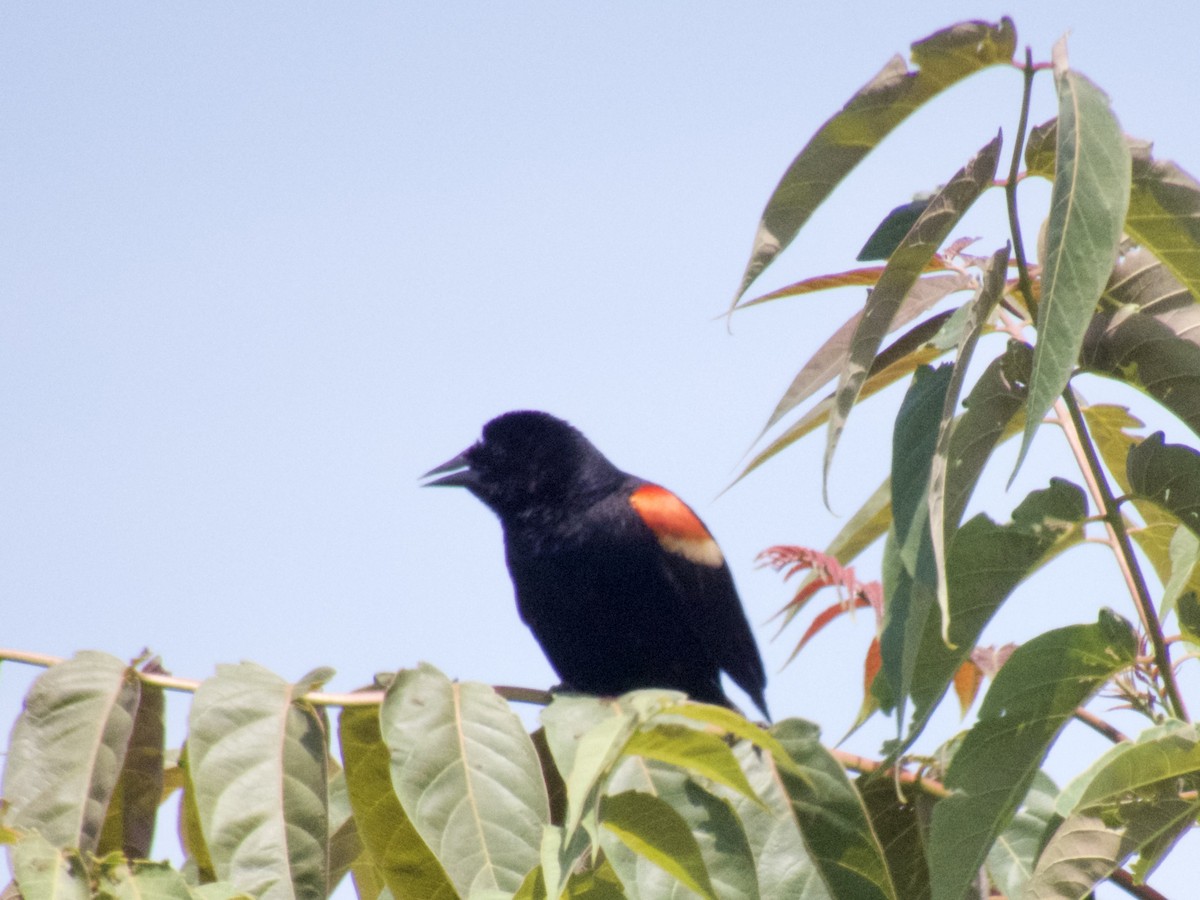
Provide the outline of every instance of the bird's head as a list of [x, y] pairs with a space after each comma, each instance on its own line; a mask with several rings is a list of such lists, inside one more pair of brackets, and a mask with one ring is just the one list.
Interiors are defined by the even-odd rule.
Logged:
[[564, 507], [593, 493], [608, 489], [623, 476], [579, 431], [566, 422], [547, 413], [535, 411], [513, 411], [500, 416], [485, 424], [480, 440], [455, 457], [429, 471], [423, 477], [440, 476], [426, 482], [424, 486], [461, 486], [467, 489], [504, 519], [535, 508]]

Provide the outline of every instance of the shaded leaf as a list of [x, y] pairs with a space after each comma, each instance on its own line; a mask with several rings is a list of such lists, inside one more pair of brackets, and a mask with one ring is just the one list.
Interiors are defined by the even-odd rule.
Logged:
[[856, 257], [856, 261], [886, 260], [895, 250], [917, 220], [930, 204], [933, 195], [927, 195], [893, 208], [874, 230]]
[[802, 780], [781, 769], [778, 776], [791, 801], [792, 809], [810, 856], [832, 896], [871, 900], [875, 898], [897, 898], [883, 851], [872, 828], [861, 798], [838, 763], [819, 742], [816, 726], [790, 718], [776, 725], [772, 731], [807, 778]]
[[485, 890], [517, 891], [528, 872], [538, 864], [544, 827], [548, 821], [548, 807], [537, 754], [519, 718], [489, 685], [453, 682], [430, 665], [424, 663], [416, 669], [400, 671], [389, 688], [380, 711], [381, 733], [391, 753], [391, 779], [396, 794], [420, 836], [435, 854], [461, 896]]
[[1029, 392], [1026, 428], [1014, 473], [1019, 469], [1041, 420], [1065, 388], [1077, 362], [1085, 333], [1115, 260], [1129, 199], [1131, 166], [1129, 150], [1105, 94], [1083, 76], [1066, 68], [1065, 43], [1055, 47], [1055, 78], [1059, 101], [1055, 170], [1037, 321], [1038, 333]]
[[1007, 828], [999, 835], [988, 853], [986, 863], [988, 875], [1004, 896], [1014, 898], [1021, 897], [1023, 889], [1033, 872], [1044, 842], [1047, 830], [1055, 819], [1055, 798], [1058, 792], [1054, 782], [1040, 769], [1034, 776], [1028, 792]]
[[1172, 161], [1153, 159], [1150, 143], [1130, 140], [1133, 185], [1125, 229], [1136, 241], [1152, 250], [1195, 295], [1200, 296], [1200, 210], [1200, 182]]
[[909, 900], [928, 900], [930, 893], [929, 873], [926, 858], [926, 831], [932, 800], [919, 791], [911, 790], [898, 797], [898, 787], [891, 779], [860, 776], [856, 783], [888, 863], [889, 870], [896, 887], [897, 896]]
[[163, 689], [157, 685], [141, 682], [139, 688], [139, 696], [123, 765], [109, 808], [97, 850], [97, 855], [104, 855], [111, 851], [121, 851], [129, 859], [142, 859], [149, 857], [154, 834], [157, 812], [164, 785], [164, 753], [165, 731]]
[[378, 708], [346, 706], [339, 715], [338, 731], [349, 801], [353, 811], [359, 837], [370, 856], [370, 864], [394, 897], [422, 897], [431, 900], [451, 900], [458, 897], [444, 869], [421, 837], [392, 789], [390, 769], [390, 752], [382, 737]]
[[1102, 610], [1096, 625], [1078, 625], [1052, 630], [1036, 637], [1017, 649], [997, 676], [983, 702], [978, 720], [954, 755], [943, 783], [954, 793], [935, 806], [930, 837], [930, 858], [934, 900], [960, 900], [975, 878], [997, 836], [1007, 828], [1018, 805], [1026, 795], [1048, 749], [1075, 710], [1116, 673], [1131, 665], [1136, 655], [1136, 639], [1129, 624], [1108, 610]]
[[6, 824], [19, 829], [36, 830], [54, 846], [95, 850], [98, 843], [110, 801], [119, 781], [134, 725], [140, 693], [140, 681], [124, 662], [106, 654], [86, 650], [46, 670], [33, 682], [12, 732], [4, 768], [3, 793], [8, 808]]
[[985, 267], [983, 283], [977, 296], [968, 306], [968, 317], [958, 344], [957, 355], [946, 391], [940, 420], [937, 427], [937, 440], [930, 466], [927, 500], [932, 551], [936, 567], [937, 600], [941, 616], [943, 640], [949, 641], [950, 614], [946, 574], [946, 532], [957, 523], [948, 523], [946, 517], [946, 499], [951, 435], [962, 387], [978, 340], [1004, 292], [1010, 247], [1006, 246], [993, 255]]
[[983, 67], [1011, 60], [1016, 41], [1015, 28], [1007, 17], [999, 23], [964, 22], [938, 32], [912, 45], [912, 55], [920, 70], [911, 72], [897, 55], [835, 115], [825, 122], [787, 169], [764, 209], [744, 276], [733, 301], [734, 305], [758, 276], [793, 239], [811, 215], [839, 183], [888, 133], [933, 96]]
[[1148, 394], [1200, 434], [1200, 305], [1180, 282], [1145, 249], [1135, 248], [1118, 260], [1103, 296], [1102, 309], [1096, 314], [1085, 336], [1080, 361], [1086, 371], [1116, 378]]
[[1153, 502], [1171, 514], [1195, 533], [1200, 535], [1200, 453], [1184, 444], [1165, 444], [1163, 432], [1156, 432], [1130, 450], [1127, 459], [1127, 477], [1132, 491], [1142, 498]]
[[823, 480], [827, 478], [834, 451], [850, 410], [858, 400], [874, 360], [896, 313], [920, 273], [954, 226], [993, 180], [999, 157], [1001, 139], [998, 134], [941, 189], [890, 258], [883, 274], [868, 299], [863, 316], [852, 339], [849, 357], [841, 371], [835, 393], [835, 405], [830, 417], [823, 468]]
[[951, 610], [950, 643], [944, 641], [936, 621], [927, 620], [912, 652], [916, 667], [910, 686], [914, 717], [905, 744], [909, 744], [920, 734], [940, 702], [960, 666], [969, 658], [984, 628], [1016, 587], [1045, 561], [1064, 547], [1064, 542], [1075, 543], [1083, 539], [1081, 525], [1088, 512], [1085, 496], [1080, 488], [1063, 479], [1052, 479], [1049, 488], [1031, 492], [1014, 511], [1012, 524], [1000, 525], [981, 513], [958, 529], [950, 546], [947, 572]]
[[638, 791], [626, 791], [602, 798], [600, 814], [603, 827], [636, 853], [654, 863], [697, 894], [713, 900], [717, 898], [699, 847], [688, 825], [672, 807], [658, 797]]
[[328, 801], [327, 758], [324, 723], [309, 706], [296, 702], [297, 688], [260, 666], [246, 663], [218, 667], [216, 676], [203, 682], [197, 689], [189, 717], [188, 770], [203, 836], [217, 876], [260, 898], [324, 897], [327, 892]]

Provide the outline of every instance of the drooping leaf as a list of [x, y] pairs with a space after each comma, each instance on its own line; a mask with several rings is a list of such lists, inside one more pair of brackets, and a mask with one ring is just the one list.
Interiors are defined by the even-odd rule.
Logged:
[[390, 770], [390, 753], [382, 738], [378, 708], [346, 706], [339, 715], [338, 730], [349, 800], [355, 819], [359, 837], [370, 856], [371, 867], [394, 897], [426, 897], [432, 900], [452, 900], [459, 897], [440, 863], [421, 837], [392, 789]]
[[1200, 452], [1181, 444], [1165, 444], [1163, 432], [1156, 432], [1130, 450], [1127, 459], [1127, 477], [1132, 491], [1143, 499], [1149, 500], [1168, 512], [1195, 533], [1200, 536]]
[[1048, 749], [1075, 710], [1116, 673], [1131, 665], [1136, 655], [1136, 639], [1129, 624], [1108, 610], [1102, 610], [1097, 624], [1069, 626], [1044, 633], [1018, 648], [996, 677], [983, 702], [976, 725], [968, 733], [953, 758], [943, 783], [955, 793], [935, 806], [930, 836], [930, 860], [934, 900], [960, 900], [976, 876], [997, 836], [1007, 828], [1018, 805], [1026, 795]]
[[1118, 379], [1148, 394], [1200, 434], [1200, 304], [1160, 261], [1143, 248], [1133, 248], [1123, 255], [1114, 268], [1102, 298], [1102, 307], [1086, 331], [1080, 361], [1085, 370]]
[[[775, 425], [789, 412], [801, 404], [834, 378], [844, 368], [850, 355], [852, 341], [865, 312], [860, 310], [839, 328], [810, 358], [795, 377], [763, 428], [763, 434]], [[888, 327], [889, 333], [902, 327], [927, 311], [950, 294], [970, 289], [973, 281], [967, 274], [956, 273], [920, 278], [912, 285]]]
[[980, 195], [992, 184], [999, 158], [1002, 139], [998, 136], [982, 148], [936, 195], [890, 258], [883, 274], [868, 299], [863, 316], [852, 339], [849, 356], [840, 373], [829, 423], [822, 479], [827, 480], [833, 454], [850, 411], [859, 398], [873, 362], [896, 313], [920, 273], [956, 224]]
[[461, 895], [490, 890], [516, 892], [528, 872], [538, 864], [544, 826], [548, 824], [548, 805], [537, 754], [519, 718], [490, 686], [468, 682], [454, 683], [427, 663], [415, 669], [400, 671], [388, 689], [380, 712], [381, 734], [391, 753], [391, 784], [406, 813]]
[[164, 747], [165, 733], [163, 689], [151, 683], [141, 683], [133, 724], [121, 773], [111, 800], [96, 853], [101, 856], [113, 851], [121, 851], [129, 859], [149, 858], [158, 807], [164, 784]]
[[[911, 374], [919, 367], [930, 363], [946, 353], [948, 349], [935, 346], [931, 341], [937, 331], [952, 316], [949, 311], [934, 316], [916, 326], [876, 357], [859, 397], [860, 402]], [[736, 478], [735, 483], [788, 447], [828, 421], [834, 406], [834, 394], [825, 397], [761, 451], [755, 455]]]
[[6, 824], [19, 829], [35, 830], [55, 847], [74, 847], [89, 851], [96, 849], [111, 799], [119, 781], [131, 739], [140, 693], [140, 681], [126, 663], [104, 653], [85, 651], [44, 671], [32, 684], [12, 733], [4, 768], [3, 795], [8, 805]]
[[1007, 17], [999, 23], [963, 22], [936, 33], [912, 45], [912, 57], [920, 68], [910, 72], [901, 57], [895, 57], [836, 114], [826, 121], [788, 168], [764, 209], [744, 276], [733, 300], [735, 305], [750, 285], [793, 239], [812, 214], [840, 182], [891, 130], [936, 94], [982, 68], [1011, 59], [1016, 43], [1015, 27]]
[[1065, 42], [1055, 47], [1055, 78], [1059, 101], [1055, 169], [1037, 320], [1038, 334], [1030, 383], [1026, 428], [1014, 473], [1023, 461], [1042, 418], [1064, 390], [1074, 370], [1086, 332], [1115, 261], [1129, 200], [1131, 165], [1129, 150], [1105, 94], [1085, 77], [1067, 68]]
[[881, 641], [882, 673], [895, 697], [902, 717], [917, 662], [918, 639], [936, 603], [936, 571], [929, 531], [927, 491], [939, 420], [952, 374], [951, 366], [945, 365], [935, 369], [919, 369], [902, 403], [895, 423], [892, 447], [891, 483], [893, 487], [893, 526], [890, 540], [885, 548], [884, 595], [887, 599]]
[[802, 780], [780, 769], [779, 778], [791, 801], [792, 810], [811, 858], [832, 897], [871, 900], [897, 897], [884, 854], [861, 799], [838, 762], [819, 742], [817, 727], [795, 718], [776, 724], [772, 731], [807, 778]]
[[303, 692], [273, 673], [253, 663], [219, 666], [215, 677], [200, 683], [189, 715], [188, 770], [204, 839], [217, 876], [260, 898], [324, 898], [328, 889], [327, 853], [328, 839], [328, 766], [324, 724], [312, 708], [297, 699]]
[[[946, 392], [937, 432], [936, 444], [930, 467], [927, 497], [930, 533], [936, 570], [937, 599], [941, 618], [943, 640], [949, 641], [950, 614], [946, 573], [946, 544], [948, 525], [946, 518], [946, 499], [951, 435], [963, 384], [978, 340], [1005, 290], [1007, 268], [1010, 248], [1006, 243], [1004, 248], [996, 252], [985, 267], [983, 283], [977, 296], [969, 306], [969, 316], [958, 344], [957, 355]], [[951, 529], [957, 523], [949, 523]]]

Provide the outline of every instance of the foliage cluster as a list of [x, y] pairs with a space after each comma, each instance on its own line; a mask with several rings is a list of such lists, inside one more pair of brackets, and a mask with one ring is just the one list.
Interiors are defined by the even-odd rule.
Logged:
[[[791, 718], [767, 728], [668, 692], [641, 691], [614, 700], [556, 696], [530, 736], [508, 703], [526, 693], [452, 681], [427, 664], [400, 672], [358, 695], [320, 694], [323, 670], [291, 683], [251, 663], [224, 667], [198, 686], [164, 676], [153, 661], [130, 664], [91, 650], [51, 666], [29, 692], [5, 759], [3, 829], [19, 893], [25, 897], [327, 897], [349, 874], [360, 897], [841, 898], [1085, 897], [1106, 878], [1133, 894], [1155, 896], [1143, 882], [1200, 815], [1200, 733], [1190, 721], [1176, 672], [1200, 637], [1200, 452], [1149, 434], [1126, 407], [1085, 403], [1071, 381], [1084, 372], [1125, 384], [1200, 436], [1200, 183], [1122, 132], [1103, 92], [1069, 65], [1061, 43], [1049, 63], [1015, 62], [1016, 30], [1008, 21], [960, 23], [912, 45], [913, 68], [894, 58], [813, 136], [785, 173], [766, 206], [732, 311], [851, 284], [869, 288], [864, 306], [820, 347], [796, 377], [763, 430], [782, 429], [747, 466], [750, 471], [825, 424], [827, 471], [851, 409], [886, 386], [910, 380], [892, 432], [891, 474], [825, 551], [774, 547], [767, 560], [790, 574], [810, 572], [785, 612], [789, 622], [822, 587], [839, 587], [842, 599], [813, 618], [799, 645], [854, 606], [875, 609], [878, 628], [865, 654], [862, 720], [879, 712], [895, 715], [902, 736], [872, 761], [825, 748], [814, 725]], [[1022, 71], [1021, 121], [1001, 180], [1002, 136], [993, 137], [931, 196], [896, 209], [867, 244], [864, 268], [813, 277], [750, 300], [746, 292], [845, 176], [892, 130], [948, 87], [995, 65]], [[1130, 597], [1129, 620], [1105, 608], [996, 653], [978, 645], [987, 624], [1030, 574], [1087, 539], [1105, 542], [1120, 565]], [[1073, 452], [1082, 486], [1060, 476], [1026, 496], [1006, 523], [964, 512], [998, 445], [1020, 436], [1019, 467], [1047, 415]], [[1060, 788], [1041, 769], [1047, 753], [1068, 726], [1080, 719], [1107, 734], [1114, 746]], [[905, 756], [951, 689], [968, 705], [989, 679], [975, 723], [920, 766]], [[1009, 242], [978, 257], [952, 232], [985, 190], [1005, 191]], [[1028, 257], [1016, 210], [1021, 182], [1030, 177], [1054, 182], [1036, 263]], [[181, 791], [178, 828], [185, 865], [147, 862], [161, 800]], [[164, 749], [164, 687], [194, 690], [186, 744], [177, 754]], [[1083, 708], [1102, 689], [1146, 717], [1144, 732], [1128, 738]], [[1028, 128], [1029, 95], [1040, 72], [1051, 72], [1059, 104], [1055, 120]], [[849, 563], [876, 541], [884, 541], [882, 585], [859, 583]], [[995, 359], [974, 359], [990, 334], [1009, 338]]]

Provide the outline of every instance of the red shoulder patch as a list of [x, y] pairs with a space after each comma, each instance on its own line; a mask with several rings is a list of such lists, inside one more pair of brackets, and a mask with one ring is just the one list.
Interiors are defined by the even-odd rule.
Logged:
[[636, 489], [630, 496], [630, 504], [654, 534], [662, 547], [670, 552], [680, 555], [692, 562], [714, 568], [724, 565], [724, 558], [717, 544], [701, 521], [690, 508], [673, 493], [657, 485], [647, 484]]

